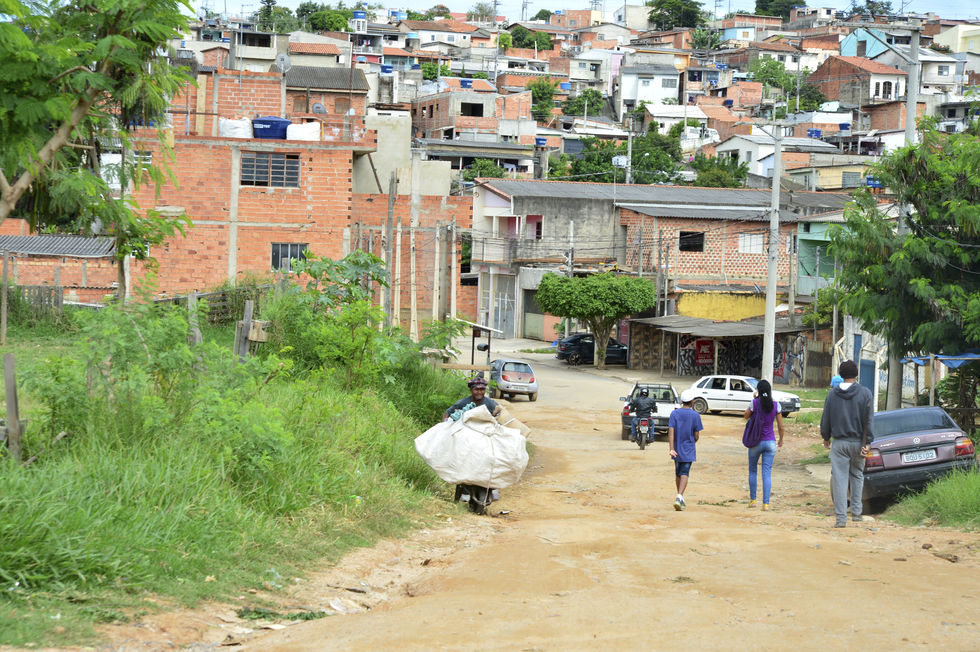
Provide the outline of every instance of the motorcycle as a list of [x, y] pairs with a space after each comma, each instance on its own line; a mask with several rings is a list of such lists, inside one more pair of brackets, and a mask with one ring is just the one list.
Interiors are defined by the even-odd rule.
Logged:
[[651, 421], [649, 417], [639, 417], [636, 428], [637, 432], [637, 442], [641, 450], [644, 450], [647, 443], [649, 443]]

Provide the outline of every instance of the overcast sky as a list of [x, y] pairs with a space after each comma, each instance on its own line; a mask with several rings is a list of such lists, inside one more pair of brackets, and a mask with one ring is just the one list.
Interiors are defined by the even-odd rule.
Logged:
[[[920, 12], [935, 11], [943, 18], [980, 19], [980, 3], [975, 0], [944, 0], [941, 4], [924, 0], [913, 0], [905, 4], [906, 12]], [[465, 12], [474, 6], [478, 0], [403, 0], [398, 3], [383, 3], [391, 8], [409, 9], [423, 11], [437, 4], [444, 4], [455, 12]], [[207, 0], [207, 6], [220, 13], [226, 11], [233, 16], [256, 11], [260, 5], [258, 0]], [[541, 9], [555, 10], [584, 9], [590, 6], [587, 1], [567, 2], [560, 0], [534, 0], [528, 3], [528, 19]], [[753, 11], [756, 0], [722, 0], [717, 7], [720, 15], [733, 11]], [[499, 13], [512, 22], [521, 19], [522, 0], [502, 0], [499, 5]], [[822, 2], [812, 2], [809, 6], [831, 7], [841, 9], [851, 6], [851, 2], [844, 0], [826, 0]], [[624, 3], [606, 0], [602, 6], [610, 15]], [[294, 10], [303, 0], [279, 0], [278, 4]], [[713, 0], [703, 4], [707, 10], [714, 10], [715, 6]], [[902, 0], [893, 0], [893, 6], [899, 10], [902, 5]], [[204, 0], [195, 0], [198, 6], [205, 5]], [[638, 1], [634, 4], [644, 4]]]

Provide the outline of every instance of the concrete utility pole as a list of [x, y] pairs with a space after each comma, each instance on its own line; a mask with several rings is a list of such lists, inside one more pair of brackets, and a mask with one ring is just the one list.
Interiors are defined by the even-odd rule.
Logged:
[[628, 145], [627, 156], [626, 177], [625, 184], [632, 184], [632, 146], [633, 124], [634, 118], [631, 114], [628, 125]]
[[[569, 236], [568, 271], [567, 277], [574, 278], [574, 221], [570, 219], [569, 226], [570, 227]], [[570, 333], [570, 318], [565, 317], [565, 337], [568, 337]]]
[[392, 328], [394, 315], [393, 304], [394, 281], [393, 264], [394, 243], [393, 220], [395, 197], [397, 189], [397, 179], [396, 172], [391, 172], [388, 195], [388, 209], [386, 226], [384, 230], [385, 236], [384, 242], [385, 246], [384, 253], [385, 264], [388, 277], [388, 284], [384, 291], [385, 316], [384, 327], [388, 329]]

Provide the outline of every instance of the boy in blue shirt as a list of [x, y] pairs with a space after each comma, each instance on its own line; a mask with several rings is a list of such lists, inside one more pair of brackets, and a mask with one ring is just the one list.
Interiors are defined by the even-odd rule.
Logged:
[[684, 498], [684, 492], [687, 486], [691, 465], [696, 459], [696, 443], [703, 428], [700, 416], [691, 406], [693, 401], [697, 394], [694, 390], [688, 389], [681, 393], [682, 407], [673, 411], [670, 416], [668, 424], [669, 454], [675, 464], [675, 480], [677, 491], [677, 496], [673, 504], [675, 510], [682, 511], [687, 507]]

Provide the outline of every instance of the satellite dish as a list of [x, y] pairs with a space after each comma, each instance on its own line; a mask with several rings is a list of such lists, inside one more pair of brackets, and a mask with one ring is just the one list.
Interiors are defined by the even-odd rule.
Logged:
[[275, 57], [275, 62], [280, 71], [284, 73], [289, 71], [291, 67], [290, 57], [285, 53], [280, 53]]
[[327, 112], [324, 105], [319, 102], [313, 104], [312, 110], [314, 114], [326, 114]]

